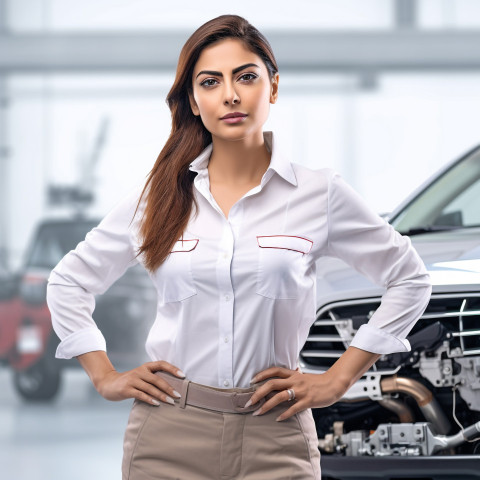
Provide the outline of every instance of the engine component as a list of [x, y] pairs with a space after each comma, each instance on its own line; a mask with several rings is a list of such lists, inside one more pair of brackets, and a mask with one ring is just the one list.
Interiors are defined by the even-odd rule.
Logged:
[[456, 378], [456, 382], [460, 394], [471, 410], [480, 411], [480, 357], [473, 357], [457, 358], [453, 361], [461, 365], [462, 369], [460, 374]]
[[451, 350], [449, 341], [445, 341], [434, 353], [427, 357], [425, 352], [421, 352], [418, 357], [418, 363], [414, 366], [418, 366], [421, 375], [429, 381], [432, 385], [436, 387], [457, 386], [460, 394], [471, 410], [480, 411], [480, 356], [468, 357], [455, 357], [456, 353]]
[[342, 453], [349, 456], [430, 456], [442, 450], [458, 446], [467, 441], [471, 441], [477, 438], [480, 439], [480, 421], [450, 436], [436, 435], [432, 431], [430, 422], [391, 424], [380, 424], [375, 432], [369, 436], [366, 431], [354, 431], [345, 434], [341, 432], [343, 428], [343, 422], [335, 422], [334, 427], [334, 433], [330, 434], [319, 440], [319, 448], [326, 452]]
[[413, 424], [383, 424], [379, 425], [376, 431], [365, 440], [363, 448], [356, 446], [357, 452], [361, 455], [373, 455], [378, 456], [391, 455], [410, 456], [431, 455], [437, 452], [448, 448], [455, 447], [480, 435], [480, 421], [472, 425], [454, 435], [450, 436], [439, 435], [435, 436], [431, 429], [431, 425], [427, 422], [421, 422]]
[[445, 434], [450, 430], [451, 426], [443, 411], [430, 390], [418, 381], [408, 378], [393, 376], [382, 379], [380, 383], [382, 393], [389, 393], [400, 392], [408, 394], [414, 398], [426, 419], [434, 425], [436, 433]]
[[394, 364], [399, 364], [403, 365], [407, 364], [411, 364], [415, 362], [419, 354], [426, 351], [430, 351], [436, 348], [447, 338], [451, 338], [451, 334], [443, 324], [438, 321], [424, 328], [408, 337], [411, 347], [411, 352], [394, 353], [389, 356]]
[[442, 387], [453, 386], [457, 381], [454, 374], [454, 366], [452, 358], [445, 358], [448, 354], [450, 350], [450, 342], [447, 341], [434, 352], [427, 356], [424, 351], [420, 353], [418, 359], [418, 367], [421, 374], [424, 378], [428, 379], [431, 384], [436, 387]]
[[385, 408], [391, 411], [397, 415], [401, 423], [410, 423], [414, 421], [414, 417], [412, 412], [410, 408], [402, 402], [386, 395], [383, 399], [377, 402]]

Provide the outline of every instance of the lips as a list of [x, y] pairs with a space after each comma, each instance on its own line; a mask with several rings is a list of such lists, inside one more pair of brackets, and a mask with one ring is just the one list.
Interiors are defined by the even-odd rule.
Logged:
[[240, 112], [234, 112], [232, 113], [226, 114], [225, 116], [221, 117], [221, 119], [234, 118], [240, 117], [244, 117], [248, 115]]

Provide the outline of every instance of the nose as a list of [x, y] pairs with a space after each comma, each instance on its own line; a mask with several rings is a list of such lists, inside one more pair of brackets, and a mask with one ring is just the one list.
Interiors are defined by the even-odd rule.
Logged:
[[224, 103], [225, 105], [232, 104], [236, 104], [240, 102], [240, 98], [234, 86], [234, 85], [229, 82], [225, 82], [225, 94]]

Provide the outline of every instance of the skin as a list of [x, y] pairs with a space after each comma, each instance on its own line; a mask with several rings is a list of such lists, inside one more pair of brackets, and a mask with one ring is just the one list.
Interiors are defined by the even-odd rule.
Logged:
[[[284, 401], [288, 408], [275, 420], [282, 421], [305, 409], [312, 408], [326, 407], [338, 401], [347, 391], [375, 362], [381, 355], [369, 352], [350, 346], [324, 374], [305, 374], [297, 370], [292, 370], [280, 367], [272, 367], [257, 373], [252, 380], [252, 384], [274, 377], [279, 377], [267, 381], [257, 389], [246, 406], [254, 404], [271, 392], [278, 391], [278, 393], [264, 403], [253, 415], [260, 415], [267, 412]], [[295, 400], [289, 402], [288, 389], [293, 389], [295, 393]]]
[[96, 390], [107, 400], [118, 401], [133, 398], [157, 406], [162, 402], [166, 404], [172, 404], [180, 395], [164, 380], [153, 373], [156, 371], [166, 371], [180, 378], [186, 377], [178, 368], [165, 361], [149, 362], [127, 372], [117, 372], [104, 351], [92, 351], [76, 357], [89, 376]]
[[[278, 72], [271, 79], [265, 65], [259, 56], [251, 51], [238, 39], [224, 39], [209, 46], [202, 51], [193, 70], [192, 81], [193, 94], [189, 96], [192, 113], [200, 117], [205, 127], [212, 135], [212, 152], [208, 167], [211, 193], [227, 218], [232, 205], [251, 189], [259, 184], [270, 163], [270, 155], [263, 140], [263, 126], [269, 116], [270, 105], [277, 102], [279, 76]], [[241, 123], [229, 124], [220, 118], [232, 112], [240, 112], [248, 115]], [[247, 67], [235, 73], [232, 71], [247, 64], [257, 65]], [[205, 71], [214, 71], [220, 74], [201, 73]]]
[[[265, 65], [257, 55], [246, 48], [242, 42], [236, 39], [224, 39], [203, 50], [194, 68], [193, 75], [193, 93], [190, 97], [190, 103], [193, 114], [200, 117], [205, 127], [212, 135], [213, 150], [208, 167], [211, 193], [227, 218], [230, 207], [249, 190], [258, 184], [268, 167], [271, 158], [263, 142], [263, 126], [269, 115], [270, 105], [277, 102], [279, 77], [278, 72], [271, 80]], [[381, 356], [351, 346], [324, 375], [304, 374], [296, 370], [273, 367], [256, 374], [253, 383], [260, 382], [273, 377], [281, 377], [267, 381], [257, 389], [251, 400], [253, 405], [272, 391], [280, 391], [254, 413], [259, 416], [282, 402], [288, 401], [287, 388], [294, 388], [296, 399], [277, 420], [283, 420], [306, 408], [328, 406], [339, 400], [348, 389]], [[246, 120], [237, 124], [228, 124], [220, 119], [227, 113], [236, 111], [248, 114]], [[236, 73], [231, 72], [236, 68], [253, 62], [258, 67], [249, 67]], [[202, 73], [204, 71], [216, 71], [222, 74]]]
[[[225, 39], [204, 49], [196, 63], [192, 77], [193, 96], [189, 96], [193, 115], [200, 115], [205, 126], [212, 134], [213, 149], [208, 168], [212, 194], [227, 217], [230, 208], [245, 192], [258, 185], [270, 162], [270, 155], [264, 144], [262, 127], [268, 117], [270, 103], [275, 103], [278, 95], [278, 74], [270, 79], [265, 65], [259, 56], [250, 52], [239, 40]], [[92, 351], [76, 357], [89, 376], [97, 391], [106, 399], [116, 401], [132, 398], [154, 405], [161, 402], [172, 404], [179, 396], [167, 382], [155, 375], [155, 371], [166, 371], [180, 378], [184, 378], [184, 374], [175, 366], [165, 361], [149, 362], [126, 372], [117, 372], [104, 351]], [[240, 124], [228, 124], [220, 119], [223, 115], [238, 111], [248, 114], [247, 119]], [[232, 75], [233, 68], [254, 62], [258, 67], [250, 66]], [[222, 76], [206, 74], [196, 75], [203, 70], [221, 71]]]
[[[238, 39], [224, 39], [213, 44], [203, 50], [194, 68], [192, 79], [192, 94], [188, 96], [193, 115], [200, 116], [204, 125], [212, 135], [213, 148], [208, 167], [211, 193], [227, 218], [232, 205], [248, 191], [259, 184], [270, 163], [270, 155], [263, 141], [263, 126], [269, 115], [270, 105], [277, 102], [279, 76], [277, 72], [271, 79], [265, 65], [259, 56], [252, 52]], [[338, 401], [344, 394], [380, 356], [354, 347], [349, 347], [330, 369], [322, 374], [304, 374], [299, 371], [278, 367], [271, 367], [256, 374], [251, 383], [267, 381], [257, 388], [249, 403], [254, 404], [271, 392], [278, 392], [253, 414], [260, 416], [284, 401], [287, 408], [276, 420], [284, 420], [304, 409], [315, 407], [325, 407]], [[104, 351], [92, 351], [76, 357], [87, 373], [98, 392], [106, 399], [116, 401], [132, 398], [154, 405], [162, 403], [172, 404], [179, 396], [168, 383], [153, 373], [162, 370], [181, 378], [185, 376], [177, 367], [165, 361], [149, 362], [126, 372], [117, 372]], [[221, 119], [226, 113], [243, 112], [248, 115], [241, 123], [229, 124]], [[295, 400], [288, 403], [288, 388], [294, 388]], [[231, 71], [247, 64], [254, 64], [235, 73]], [[199, 73], [205, 70], [218, 72], [221, 74]]]

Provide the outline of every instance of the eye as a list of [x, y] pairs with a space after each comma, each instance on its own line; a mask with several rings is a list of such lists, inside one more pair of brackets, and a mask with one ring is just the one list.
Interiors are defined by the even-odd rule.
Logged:
[[251, 77], [249, 78], [247, 78], [246, 81], [251, 81], [258, 77], [256, 75], [252, 73], [246, 73], [242, 75], [241, 75], [240, 79], [247, 77]]
[[214, 85], [211, 83], [206, 84], [208, 83], [206, 82], [216, 82], [216, 80], [212, 78], [209, 78], [200, 83], [201, 86], [204, 86], [209, 87]]
[[[239, 78], [239, 80], [243, 80], [248, 83], [252, 81], [258, 77], [253, 73], [243, 73]], [[208, 88], [209, 87], [213, 87], [218, 81], [212, 78], [208, 78], [206, 79], [200, 83], [200, 85]]]

